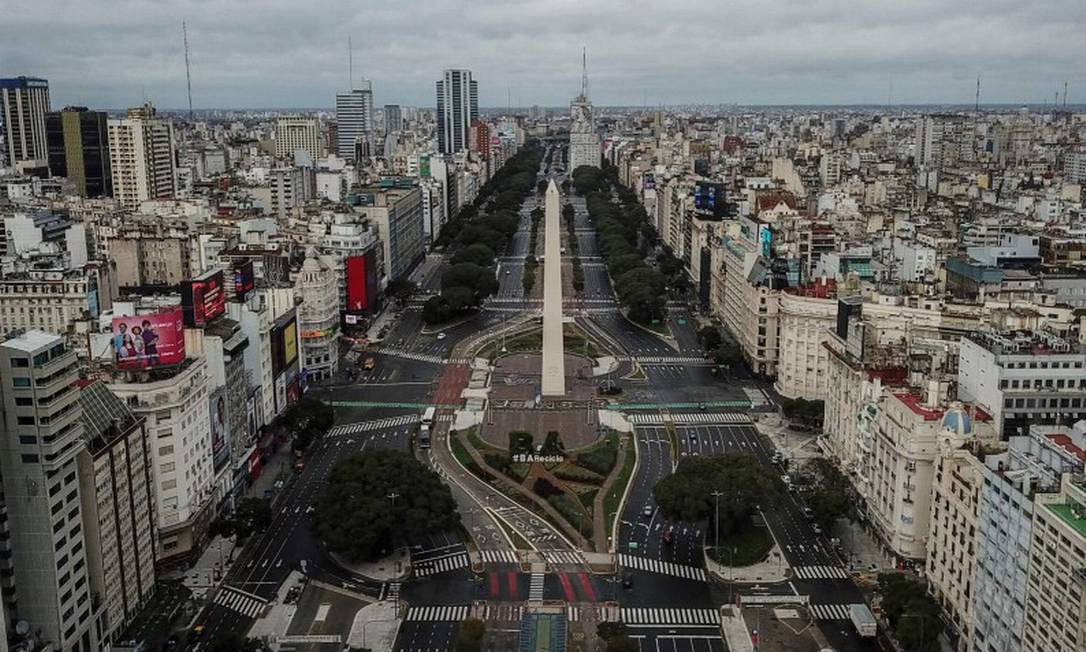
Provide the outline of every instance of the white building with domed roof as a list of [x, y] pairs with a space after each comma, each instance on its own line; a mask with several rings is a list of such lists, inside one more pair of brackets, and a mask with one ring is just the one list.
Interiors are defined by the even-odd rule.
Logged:
[[313, 381], [330, 378], [338, 371], [339, 300], [335, 273], [329, 264], [323, 260], [310, 247], [296, 281], [296, 292], [303, 302], [298, 307], [298, 325], [301, 344], [302, 367]]

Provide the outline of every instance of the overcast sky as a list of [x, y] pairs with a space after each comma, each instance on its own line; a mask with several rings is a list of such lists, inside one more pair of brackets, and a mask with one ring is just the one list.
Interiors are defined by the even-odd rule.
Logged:
[[580, 90], [581, 46], [587, 46], [591, 97], [599, 105], [711, 103], [973, 103], [977, 75], [982, 76], [982, 102], [1049, 102], [1068, 80], [1070, 103], [1086, 101], [1086, 0], [382, 0], [172, 0], [133, 2], [122, 0], [3, 0], [0, 76], [33, 75], [49, 79], [53, 105], [82, 104], [98, 108], [123, 108], [148, 98], [164, 109], [186, 106], [181, 21], [187, 21], [195, 108], [332, 107], [336, 90], [347, 87], [347, 40], [353, 39], [355, 76], [373, 79], [376, 102], [434, 106], [434, 82], [444, 67], [472, 68], [485, 106], [565, 105]]

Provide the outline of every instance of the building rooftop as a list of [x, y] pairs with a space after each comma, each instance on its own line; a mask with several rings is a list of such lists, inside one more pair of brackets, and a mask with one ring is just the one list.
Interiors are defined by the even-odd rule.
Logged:
[[6, 347], [16, 349], [30, 353], [55, 344], [61, 342], [62, 338], [58, 335], [38, 330], [30, 330], [9, 339], [2, 344]]
[[1066, 503], [1053, 503], [1044, 505], [1052, 512], [1077, 532], [1079, 536], [1086, 537], [1086, 516], [1080, 507]]

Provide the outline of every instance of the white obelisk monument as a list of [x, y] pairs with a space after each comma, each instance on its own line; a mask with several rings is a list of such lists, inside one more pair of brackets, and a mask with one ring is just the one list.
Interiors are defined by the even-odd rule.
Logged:
[[544, 236], [544, 259], [542, 369], [541, 395], [551, 397], [564, 396], [566, 392], [565, 386], [562, 297], [560, 230], [561, 204], [559, 191], [553, 179], [549, 182], [545, 195]]

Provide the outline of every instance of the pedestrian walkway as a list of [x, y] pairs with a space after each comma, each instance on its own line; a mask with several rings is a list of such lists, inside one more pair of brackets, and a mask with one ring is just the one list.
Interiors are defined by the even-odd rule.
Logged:
[[433, 622], [446, 621], [459, 622], [465, 620], [468, 616], [470, 606], [464, 605], [457, 606], [428, 606], [412, 607], [408, 609], [405, 620], [410, 621], [426, 621]]
[[669, 575], [703, 582], [707, 580], [704, 569], [692, 566], [656, 560], [634, 555], [619, 554], [619, 565], [626, 567], [661, 574]]
[[567, 606], [567, 620], [570, 622], [576, 622], [580, 620], [580, 613], [581, 609], [578, 607], [570, 605], [572, 606]]
[[[666, 420], [676, 424], [723, 425], [747, 425], [752, 423], [750, 416], [744, 413], [728, 412], [698, 412], [694, 413], [670, 413]], [[663, 415], [656, 413], [631, 413], [626, 415], [626, 419], [632, 424], [637, 425], [662, 424], [665, 420]]]
[[490, 603], [481, 604], [479, 608], [472, 608], [472, 616], [484, 621], [513, 622], [519, 622], [523, 617], [525, 610], [524, 605], [505, 602], [492, 604]]
[[401, 582], [385, 582], [382, 586], [379, 596], [379, 600], [383, 600], [393, 602], [397, 602], [399, 599], [399, 595], [401, 586]]
[[802, 566], [794, 567], [795, 577], [802, 579], [846, 579], [850, 576], [845, 569], [834, 566], [823, 566]]
[[624, 360], [631, 361], [635, 361], [642, 365], [665, 364], [672, 364], [701, 365], [710, 364], [710, 361], [701, 356], [633, 356], [632, 358], [628, 357]]
[[621, 621], [630, 626], [691, 627], [720, 626], [721, 620], [718, 610], [713, 609], [629, 608], [621, 608]]
[[812, 604], [807, 606], [814, 620], [849, 620], [850, 616], [849, 609], [850, 605], [844, 604]]
[[349, 435], [357, 433], [390, 428], [394, 428], [406, 425], [413, 425], [419, 423], [419, 415], [415, 414], [407, 414], [375, 420], [337, 425], [328, 431], [328, 435], [332, 436]]
[[466, 552], [459, 552], [447, 556], [416, 562], [413, 565], [413, 572], [416, 577], [422, 577], [452, 571], [462, 568], [466, 568], [469, 564], [469, 559]]
[[586, 562], [582, 554], [578, 551], [569, 551], [547, 550], [542, 552], [544, 559], [549, 563], [553, 565], [567, 564], [568, 565], [584, 565]]
[[216, 594], [214, 602], [226, 608], [251, 618], [256, 618], [267, 604], [267, 600], [233, 587], [223, 585]]
[[529, 591], [529, 602], [542, 602], [544, 597], [544, 583], [545, 575], [541, 572], [533, 572], [531, 576]]
[[481, 550], [480, 555], [483, 563], [518, 563], [519, 560], [515, 551], [507, 549], [501, 549], [497, 550]]

